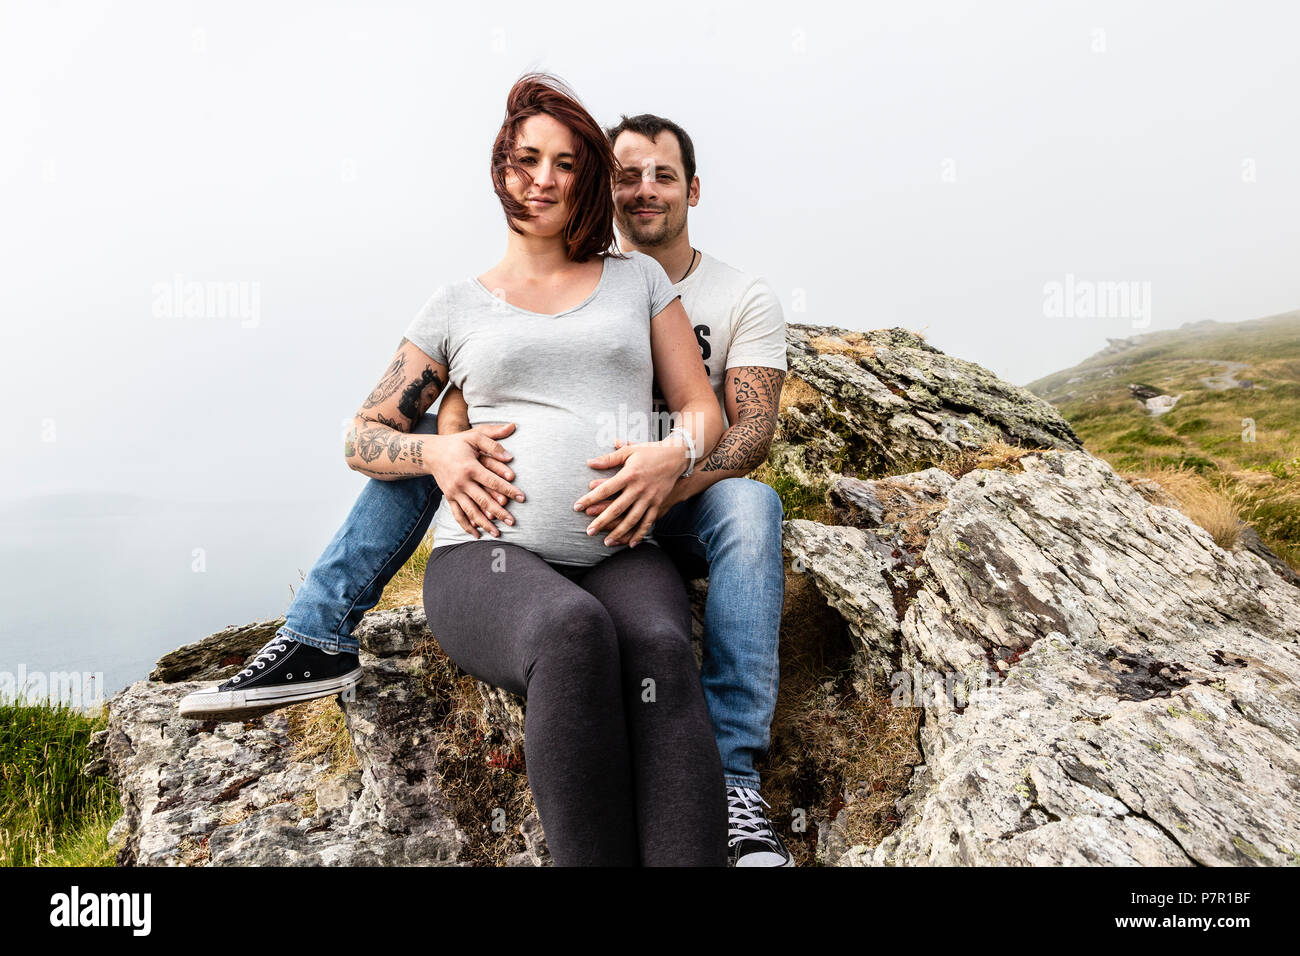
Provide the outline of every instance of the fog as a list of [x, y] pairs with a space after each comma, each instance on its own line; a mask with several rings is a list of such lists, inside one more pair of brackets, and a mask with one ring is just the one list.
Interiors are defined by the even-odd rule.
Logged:
[[[682, 124], [696, 141], [702, 200], [689, 216], [693, 244], [770, 282], [792, 322], [922, 330], [929, 342], [1021, 384], [1077, 362], [1113, 338], [1199, 321], [1251, 319], [1300, 307], [1300, 98], [1299, 11], [1290, 4], [1166, 2], [1155, 3], [661, 4], [91, 3], [0, 3], [0, 300], [6, 418], [0, 433], [0, 497], [21, 509], [32, 495], [124, 495], [175, 503], [277, 502], [279, 518], [248, 525], [249, 546], [280, 551], [283, 570], [309, 565], [364, 480], [343, 465], [341, 429], [382, 372], [408, 321], [438, 285], [484, 271], [504, 253], [506, 228], [488, 176], [488, 155], [512, 80], [529, 69], [558, 73], [606, 126], [624, 113], [657, 112]], [[64, 565], [31, 567], [13, 549], [5, 553], [8, 600], [21, 603], [33, 590], [18, 573], [75, 575], [89, 545], [71, 543]], [[1062, 308], [1057, 292], [1082, 283], [1134, 291], [1121, 308]], [[233, 291], [193, 309], [168, 290]], [[173, 559], [186, 569], [205, 532], [195, 529]], [[259, 609], [237, 603], [220, 613], [237, 616]], [[142, 570], [135, 580], [145, 594], [155, 582]]]

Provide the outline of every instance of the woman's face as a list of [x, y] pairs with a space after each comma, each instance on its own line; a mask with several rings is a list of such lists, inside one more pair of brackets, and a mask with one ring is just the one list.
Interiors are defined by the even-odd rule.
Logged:
[[537, 114], [527, 118], [521, 125], [515, 146], [513, 160], [524, 168], [534, 180], [530, 183], [510, 169], [505, 174], [505, 184], [510, 194], [523, 203], [534, 217], [529, 220], [514, 220], [526, 234], [547, 237], [561, 234], [568, 218], [570, 188], [575, 172], [576, 145], [572, 130], [549, 114]]

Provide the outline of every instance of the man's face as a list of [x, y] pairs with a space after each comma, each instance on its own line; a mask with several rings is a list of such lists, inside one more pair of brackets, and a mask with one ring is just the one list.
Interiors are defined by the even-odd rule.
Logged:
[[655, 246], [669, 243], [678, 237], [686, 227], [687, 208], [698, 203], [698, 176], [692, 184], [685, 181], [680, 146], [675, 135], [665, 129], [653, 140], [629, 130], [620, 134], [614, 144], [614, 153], [623, 169], [614, 186], [615, 221], [620, 233], [639, 246]]

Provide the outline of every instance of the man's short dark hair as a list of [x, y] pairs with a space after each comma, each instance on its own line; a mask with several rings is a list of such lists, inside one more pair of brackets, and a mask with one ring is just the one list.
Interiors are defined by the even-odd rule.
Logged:
[[631, 132], [640, 134], [654, 141], [658, 135], [666, 130], [672, 133], [678, 141], [684, 167], [685, 180], [688, 187], [696, 172], [696, 164], [693, 143], [687, 132], [677, 124], [668, 119], [651, 114], [639, 114], [632, 117], [622, 115], [620, 124], [605, 130], [612, 148], [620, 133]]

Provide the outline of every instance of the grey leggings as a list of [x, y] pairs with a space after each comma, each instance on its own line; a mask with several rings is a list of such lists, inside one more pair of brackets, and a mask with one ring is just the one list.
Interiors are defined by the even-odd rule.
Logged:
[[526, 698], [525, 755], [528, 778], [551, 853], [556, 865], [726, 865], [728, 825], [723, 772], [690, 642], [690, 611], [684, 585], [672, 561], [652, 542], [621, 550], [590, 568], [550, 564], [531, 551], [489, 537], [433, 549], [422, 586], [429, 627], [441, 647], [466, 673]]

